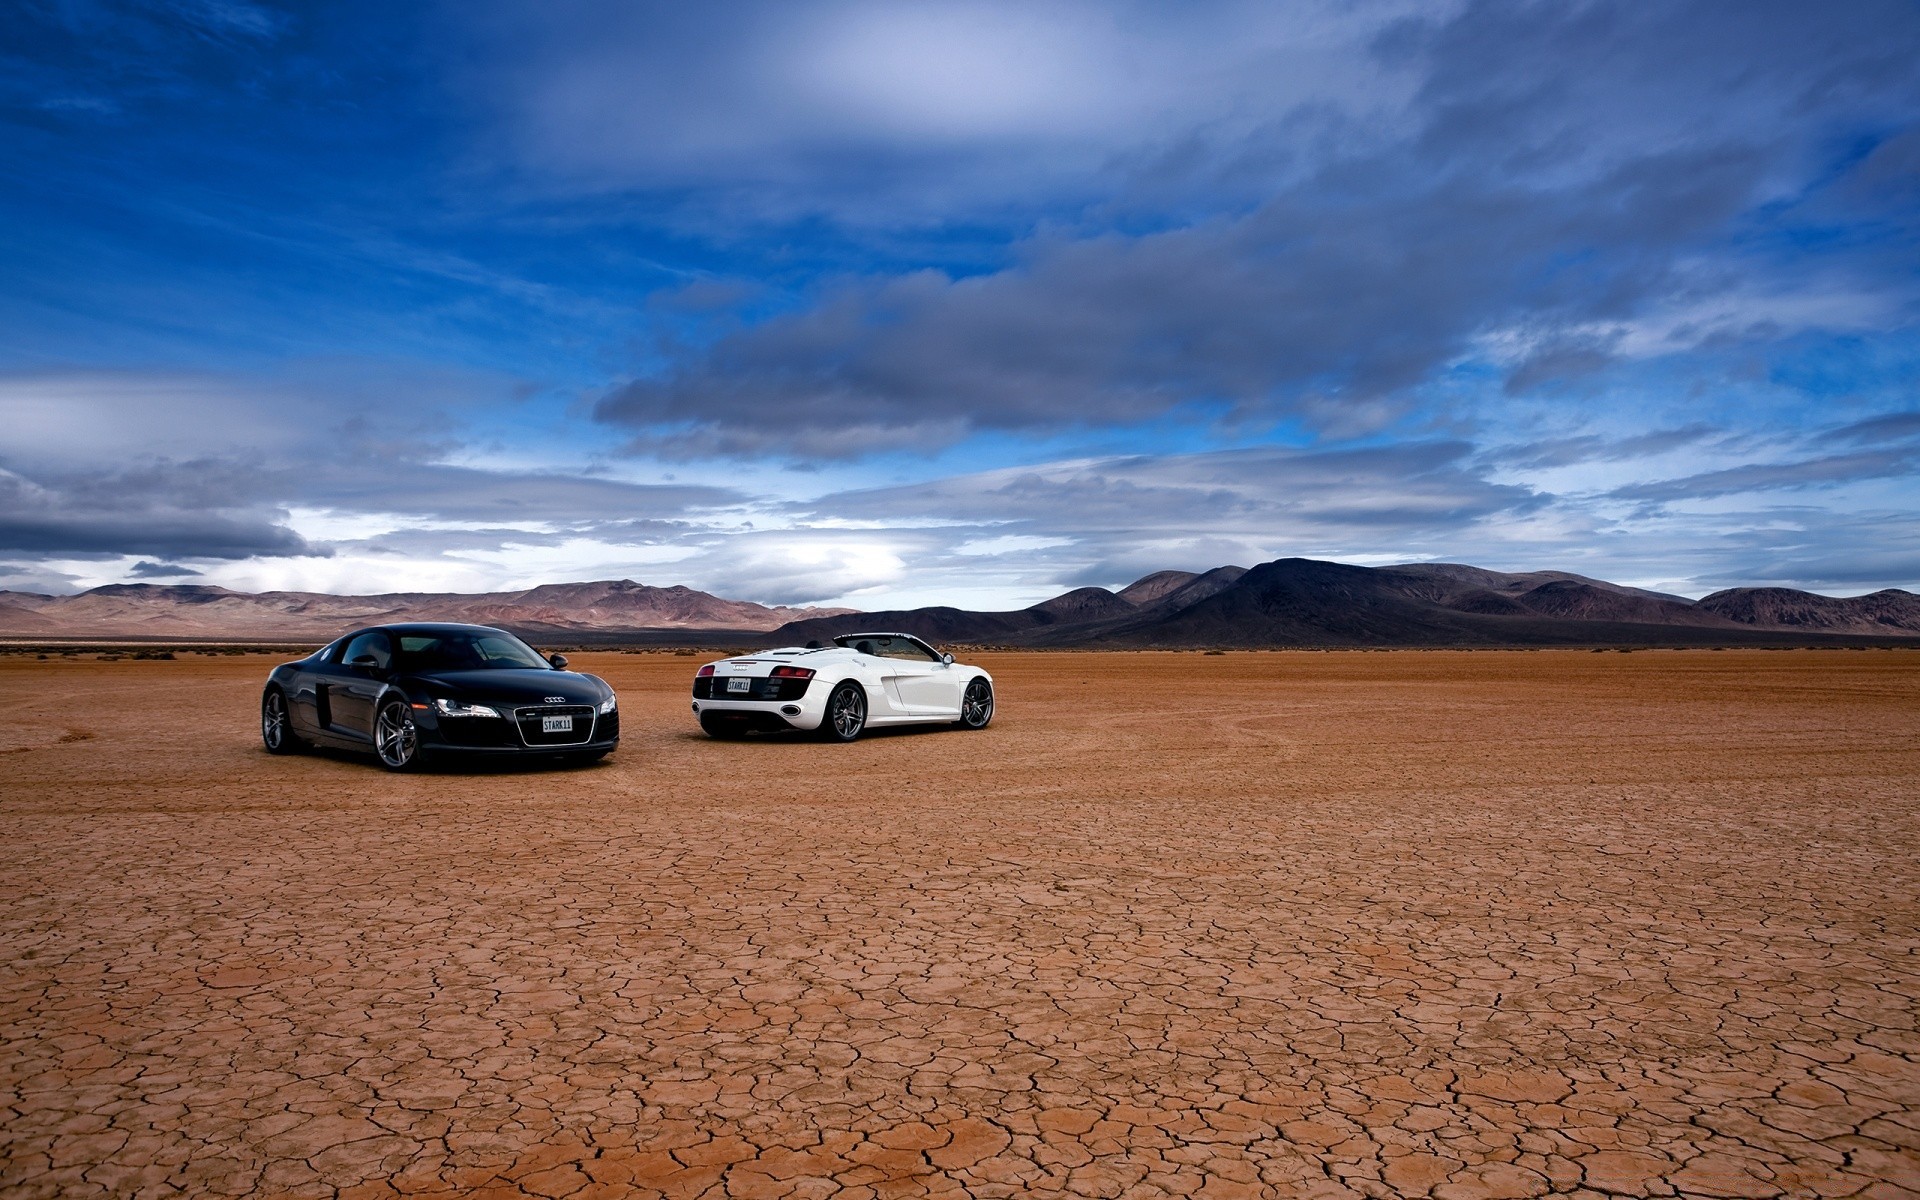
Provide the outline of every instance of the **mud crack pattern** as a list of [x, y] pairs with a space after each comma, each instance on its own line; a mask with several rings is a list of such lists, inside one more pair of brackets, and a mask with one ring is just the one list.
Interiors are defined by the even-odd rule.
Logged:
[[263, 659], [100, 663], [0, 660], [0, 721], [83, 719], [97, 737], [11, 753], [0, 776], [0, 1191], [10, 1197], [107, 1195], [840, 1197], [1891, 1197], [1920, 1195], [1920, 653], [1647, 653], [991, 656], [1003, 707], [989, 731], [878, 735], [850, 746], [708, 742], [692, 731], [684, 694], [693, 660], [665, 655], [579, 655], [621, 689], [628, 740], [614, 760], [590, 770], [390, 776], [344, 757], [267, 758], [252, 723]]

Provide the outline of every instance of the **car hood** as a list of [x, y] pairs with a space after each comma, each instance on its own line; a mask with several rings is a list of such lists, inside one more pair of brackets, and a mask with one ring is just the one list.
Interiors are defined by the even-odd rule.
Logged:
[[612, 691], [595, 677], [576, 673], [530, 668], [431, 672], [414, 677], [437, 693], [468, 701], [494, 700], [516, 704], [540, 704], [552, 697], [561, 697], [565, 703], [597, 704]]

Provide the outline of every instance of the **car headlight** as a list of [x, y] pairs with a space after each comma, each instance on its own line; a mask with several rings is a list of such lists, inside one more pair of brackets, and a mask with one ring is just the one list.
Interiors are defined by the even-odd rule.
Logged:
[[438, 698], [434, 700], [434, 709], [440, 716], [451, 717], [482, 717], [497, 718], [501, 715], [495, 708], [484, 705], [463, 703], [442, 698]]
[[615, 711], [617, 707], [617, 696], [613, 695], [608, 695], [610, 696], [600, 703], [598, 707], [598, 712], [603, 715], [611, 713]]

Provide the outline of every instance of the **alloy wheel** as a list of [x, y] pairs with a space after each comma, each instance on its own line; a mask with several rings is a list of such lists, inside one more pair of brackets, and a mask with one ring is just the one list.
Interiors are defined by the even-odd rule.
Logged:
[[285, 744], [287, 736], [287, 710], [284, 698], [279, 692], [271, 692], [264, 700], [262, 710], [262, 735], [265, 746], [270, 752], [279, 752]]
[[376, 721], [375, 732], [376, 751], [384, 764], [393, 769], [402, 770], [412, 766], [418, 753], [418, 732], [407, 703], [395, 701], [383, 706]]
[[866, 705], [863, 694], [858, 687], [847, 687], [835, 693], [829, 713], [829, 718], [836, 732], [842, 740], [850, 741], [857, 737], [864, 727]]
[[991, 688], [984, 680], [975, 678], [968, 686], [964, 695], [961, 713], [962, 723], [969, 728], [976, 729], [985, 727], [991, 719], [993, 708], [993, 698]]

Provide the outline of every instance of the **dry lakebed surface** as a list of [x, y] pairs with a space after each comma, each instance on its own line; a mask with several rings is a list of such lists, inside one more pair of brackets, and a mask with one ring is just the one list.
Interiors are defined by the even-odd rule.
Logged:
[[704, 739], [687, 708], [695, 656], [579, 653], [621, 692], [625, 741], [616, 756], [586, 769], [450, 771], [398, 778], [350, 757], [271, 758], [259, 748], [255, 705], [270, 657], [186, 654], [170, 661], [10, 653], [0, 668], [0, 1195], [140, 1196], [1140, 1197], [1920, 1196], [1920, 651], [985, 653], [1002, 705], [989, 730], [878, 733], [852, 745]]

